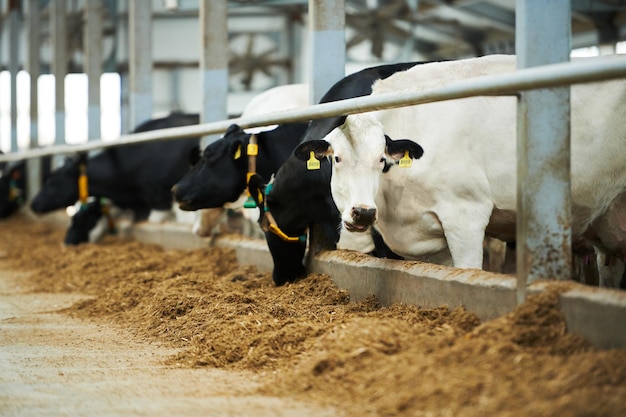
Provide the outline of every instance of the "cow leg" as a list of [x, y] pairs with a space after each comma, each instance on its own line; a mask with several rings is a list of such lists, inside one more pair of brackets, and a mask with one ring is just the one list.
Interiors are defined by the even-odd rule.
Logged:
[[625, 266], [623, 260], [619, 259], [620, 258], [605, 255], [596, 249], [596, 255], [599, 278], [599, 286], [607, 288], [619, 288], [621, 279], [624, 272]]
[[[483, 244], [485, 236], [485, 230], [489, 217], [489, 212], [484, 210], [480, 207], [474, 206], [472, 207], [464, 207], [463, 211], [437, 213], [442, 225], [444, 233], [452, 259], [454, 267], [463, 268], [471, 268], [482, 269], [483, 261]], [[455, 208], [468, 203], [466, 202], [460, 202]]]
[[155, 223], [162, 223], [166, 221], [174, 220], [175, 218], [174, 213], [170, 210], [151, 210], [150, 214], [148, 218], [148, 222]]
[[219, 223], [223, 223], [226, 218], [226, 210], [222, 207], [217, 208], [203, 209], [198, 211], [198, 215], [192, 229], [193, 233], [201, 237], [209, 237], [220, 232], [216, 230]]
[[484, 249], [487, 253], [487, 271], [493, 272], [502, 273], [507, 251], [506, 242], [500, 240], [495, 238], [487, 237], [484, 240]]

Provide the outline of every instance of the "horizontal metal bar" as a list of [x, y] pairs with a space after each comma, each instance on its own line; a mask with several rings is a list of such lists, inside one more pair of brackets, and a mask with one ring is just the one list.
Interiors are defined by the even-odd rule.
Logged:
[[200, 137], [205, 135], [225, 132], [230, 125], [235, 123], [244, 128], [303, 121], [352, 113], [358, 113], [389, 108], [484, 95], [515, 94], [519, 91], [620, 78], [626, 78], [626, 57], [609, 57], [602, 59], [585, 60], [523, 69], [510, 73], [479, 77], [452, 83], [442, 87], [426, 91], [380, 94], [309, 106], [304, 108], [289, 110], [202, 124], [124, 135], [115, 140], [105, 142], [97, 141], [76, 145], [57, 145], [0, 155], [0, 161], [13, 161], [49, 155], [82, 152], [128, 144], [181, 138]]

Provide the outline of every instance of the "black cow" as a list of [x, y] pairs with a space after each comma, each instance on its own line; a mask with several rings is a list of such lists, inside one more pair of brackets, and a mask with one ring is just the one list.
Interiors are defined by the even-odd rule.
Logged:
[[22, 205], [24, 201], [25, 195], [26, 164], [23, 160], [16, 163], [2, 163], [3, 167], [0, 167], [0, 218], [7, 218], [19, 209]]
[[[68, 158], [63, 166], [52, 173], [47, 179], [42, 189], [32, 201], [31, 208], [35, 213], [42, 214], [72, 205], [79, 199], [78, 180], [82, 163], [86, 162], [89, 195], [98, 198], [106, 197], [120, 208], [133, 210], [137, 219], [145, 219], [151, 210], [171, 210], [172, 204], [171, 188], [189, 169], [189, 154], [198, 153], [199, 137], [159, 142], [150, 142], [118, 146], [106, 149], [90, 158], [78, 157]], [[135, 133], [165, 128], [197, 124], [200, 118], [197, 114], [174, 113], [166, 117], [147, 121], [135, 129]]]
[[[28, 173], [26, 161], [19, 161], [15, 162], [0, 162], [0, 218], [6, 218], [14, 213], [25, 203], [26, 197], [26, 189]], [[43, 157], [41, 160], [41, 174], [43, 178], [50, 170], [50, 157]]]
[[[172, 189], [172, 194], [182, 210], [195, 210], [221, 207], [228, 202], [235, 202], [246, 189], [249, 156], [246, 151], [252, 135], [245, 132], [237, 125], [231, 125], [222, 138], [208, 145], [203, 152], [202, 157], [195, 163], [191, 169]], [[256, 172], [263, 180], [268, 181], [271, 177], [291, 154], [307, 127], [308, 123], [293, 123], [281, 125], [272, 130], [256, 133], [258, 152], [256, 156]]]
[[[307, 229], [312, 229], [316, 237], [320, 236], [327, 242], [337, 242], [339, 237], [340, 215], [331, 197], [330, 188], [331, 164], [325, 159], [319, 161], [319, 169], [311, 170], [307, 169], [307, 162], [292, 155], [277, 172], [269, 192], [261, 178], [251, 178], [249, 190], [254, 198], [265, 195], [265, 207], [272, 215], [278, 229], [291, 240], [287, 240], [270, 231], [265, 233], [274, 264], [273, 278], [277, 286], [292, 281], [306, 273], [303, 262]], [[372, 67], [350, 75], [337, 82], [322, 98], [321, 103], [369, 95], [372, 90], [372, 84], [377, 80], [386, 78], [397, 72], [409, 69], [421, 62], [410, 62]], [[337, 116], [312, 121], [303, 137], [302, 142], [321, 139], [334, 129], [344, 123], [346, 116]], [[374, 255], [382, 257], [399, 258], [389, 250], [379, 236], [373, 236], [377, 246]], [[265, 215], [261, 222], [269, 223]], [[310, 246], [314, 251], [318, 250], [315, 244]]]

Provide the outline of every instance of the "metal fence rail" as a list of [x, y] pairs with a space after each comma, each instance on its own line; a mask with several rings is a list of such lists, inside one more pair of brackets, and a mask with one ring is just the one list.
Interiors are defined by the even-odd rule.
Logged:
[[117, 140], [105, 142], [100, 140], [76, 145], [58, 145], [26, 150], [0, 155], [0, 161], [14, 161], [45, 156], [88, 151], [128, 144], [193, 137], [225, 132], [230, 125], [235, 123], [244, 128], [292, 122], [300, 122], [332, 116], [376, 110], [483, 95], [494, 95], [515, 94], [520, 91], [621, 78], [626, 78], [626, 56], [608, 56], [519, 70], [511, 73], [480, 77], [452, 83], [440, 88], [417, 92], [388, 93], [314, 105], [304, 108], [264, 114], [242, 118], [237, 118], [202, 124], [158, 130], [120, 136]]

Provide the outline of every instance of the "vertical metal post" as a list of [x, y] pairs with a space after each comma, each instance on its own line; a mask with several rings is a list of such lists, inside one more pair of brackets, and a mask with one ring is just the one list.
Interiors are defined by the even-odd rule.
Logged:
[[[202, 92], [202, 102], [201, 119], [202, 123], [225, 119], [227, 115], [228, 73], [228, 66], [229, 50], [228, 46], [227, 5], [227, 0], [202, 0], [200, 4], [200, 13], [201, 51], [200, 68]], [[210, 135], [202, 138], [201, 143], [202, 148], [217, 139], [220, 135]]]
[[129, 72], [130, 78], [129, 82], [130, 92], [129, 100], [130, 104], [130, 123], [131, 129], [152, 117], [152, 104], [153, 100], [152, 87], [152, 40], [151, 1], [139, 0], [129, 0]]
[[[55, 144], [59, 145], [65, 143], [65, 78], [67, 71], [67, 45], [66, 0], [55, 0], [50, 2], [50, 30], [53, 49], [53, 56], [51, 66], [55, 81]], [[54, 168], [61, 165], [61, 156], [54, 156], [52, 167]]]
[[[39, 0], [28, 0], [27, 30], [28, 48], [27, 68], [30, 78], [30, 133], [29, 148], [36, 148], [39, 146], [38, 139], [38, 81], [41, 70], [40, 55], [40, 23], [41, 19], [40, 12]], [[41, 188], [41, 158], [30, 158], [27, 162], [27, 201], [31, 201]]]
[[18, 151], [17, 124], [17, 114], [18, 110], [17, 103], [17, 76], [19, 69], [19, 43], [21, 12], [21, 4], [19, 0], [9, 0], [9, 9], [8, 13], [9, 27], [9, 59], [8, 66], [10, 74], [10, 87], [11, 91], [10, 96], [11, 144], [10, 151]]
[[[522, 92], [518, 104], [518, 180], [517, 253], [518, 303], [525, 299], [526, 285], [538, 279], [569, 279], [571, 275], [571, 223], [570, 158], [570, 112], [569, 87], [561, 87]], [[516, 33], [517, 67], [524, 68], [568, 61], [571, 47], [571, 17], [570, 2], [561, 1], [547, 2], [543, 0], [518, 0], [516, 4]]]
[[[0, 0], [0, 65], [3, 59], [4, 31], [4, 19], [1, 17], [4, 12], [4, 1]], [[0, 116], [0, 151], [2, 151], [2, 133], [1, 135], [2, 129], [1, 130], [2, 123], [2, 119]], [[2, 86], [0, 82], [0, 94], [4, 93], [1, 88]], [[2, 71], [1, 64], [0, 66], [0, 74]]]
[[102, 24], [103, 12], [101, 0], [86, 0], [86, 23], [84, 27], [85, 53], [86, 51], [85, 69], [88, 79], [88, 140], [93, 140], [101, 137], [101, 114], [100, 101], [101, 97], [100, 84], [102, 73]]
[[345, 39], [345, 0], [309, 0], [309, 27], [311, 43], [310, 68], [310, 98], [311, 104], [319, 103], [322, 97], [334, 83], [344, 77], [345, 73], [346, 50]]

